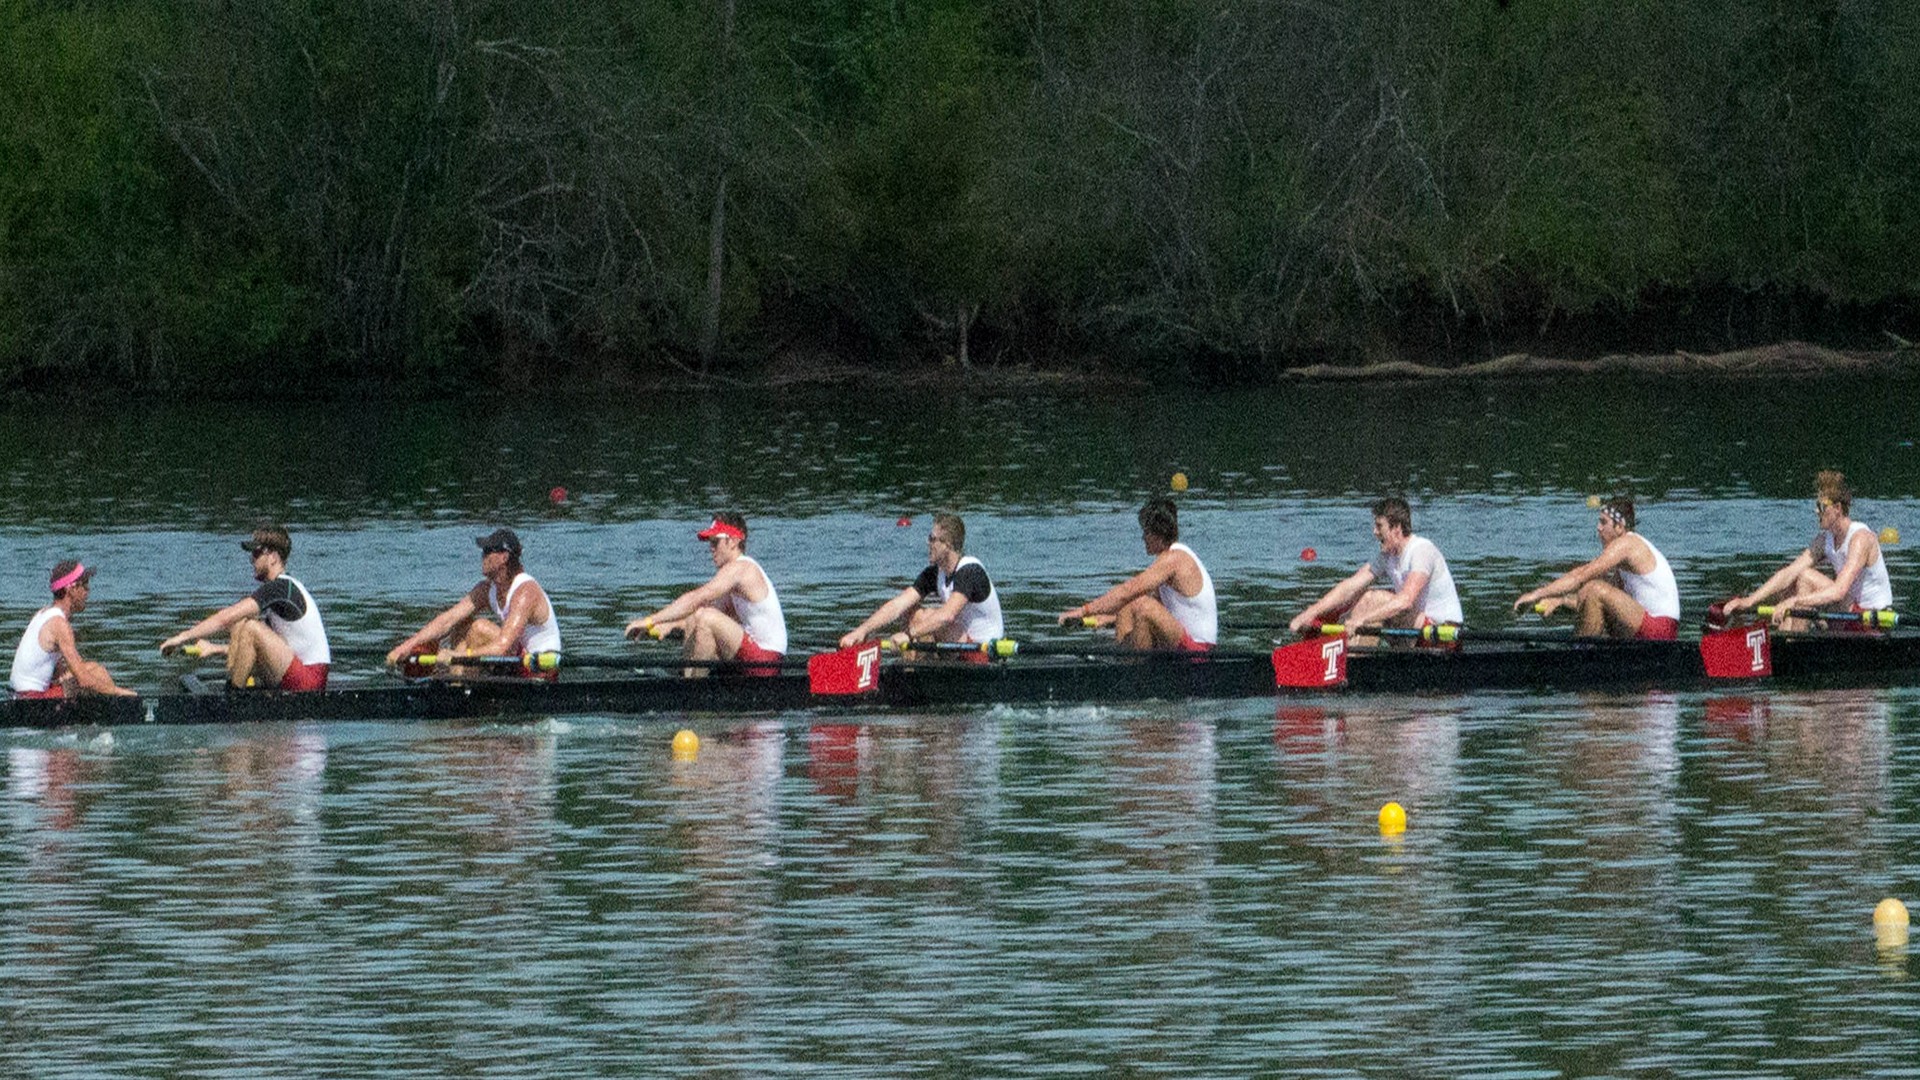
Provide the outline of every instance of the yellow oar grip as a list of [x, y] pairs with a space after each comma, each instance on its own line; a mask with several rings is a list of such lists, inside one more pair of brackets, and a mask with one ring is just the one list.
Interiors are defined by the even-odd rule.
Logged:
[[1083, 617], [1080, 621], [1082, 626], [1090, 629], [1099, 627], [1100, 624], [1098, 616], [1088, 615]]
[[204, 655], [204, 651], [198, 643], [193, 643], [185, 646], [180, 650], [183, 655], [194, 658], [198, 658]]

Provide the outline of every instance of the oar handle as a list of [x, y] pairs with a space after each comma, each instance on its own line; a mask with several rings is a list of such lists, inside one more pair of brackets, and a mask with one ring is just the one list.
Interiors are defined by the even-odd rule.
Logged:
[[997, 658], [1008, 658], [1017, 654], [1020, 646], [1017, 640], [1008, 638], [996, 638], [981, 642], [944, 642], [910, 641], [902, 645], [890, 639], [882, 639], [879, 644], [884, 651], [926, 651], [972, 653], [980, 653]]
[[[1898, 626], [1900, 619], [1899, 613], [1892, 609], [1870, 609], [1858, 612], [1834, 612], [1795, 608], [1787, 612], [1788, 616], [1834, 622], [1855, 622], [1875, 629], [1890, 630]], [[1772, 618], [1778, 609], [1771, 605], [1763, 605], [1755, 608], [1756, 615], [1762, 618]]]
[[1349, 634], [1412, 638], [1418, 638], [1422, 640], [1450, 642], [1456, 640], [1459, 628], [1451, 624], [1432, 625], [1416, 628], [1387, 627], [1375, 625], [1352, 626], [1336, 623], [1322, 623], [1319, 628], [1320, 635], [1337, 636]]
[[404, 658], [404, 662], [426, 667], [457, 665], [492, 666], [497, 667], [507, 666], [518, 667], [530, 672], [551, 672], [559, 670], [563, 654], [548, 651], [537, 653], [490, 655], [463, 655], [416, 654]]

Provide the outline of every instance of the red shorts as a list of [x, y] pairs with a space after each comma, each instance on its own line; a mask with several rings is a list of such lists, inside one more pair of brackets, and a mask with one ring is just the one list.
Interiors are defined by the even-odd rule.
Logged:
[[1202, 643], [1194, 640], [1191, 634], [1183, 631], [1182, 639], [1175, 648], [1179, 651], [1194, 653], [1210, 653], [1214, 648], [1214, 643]]
[[66, 694], [64, 685], [56, 682], [43, 691], [25, 691], [15, 692], [13, 696], [17, 699], [26, 700], [39, 700], [64, 699]]
[[1669, 617], [1659, 617], [1647, 615], [1632, 638], [1639, 640], [1666, 641], [1677, 640], [1679, 624], [1677, 618]]
[[769, 651], [758, 644], [751, 635], [743, 632], [741, 644], [733, 660], [739, 664], [742, 673], [755, 676], [773, 676], [779, 673], [780, 663], [784, 658], [784, 654]]
[[308, 692], [325, 690], [330, 665], [325, 664], [307, 665], [296, 657], [290, 663], [278, 685], [278, 689], [285, 691]]

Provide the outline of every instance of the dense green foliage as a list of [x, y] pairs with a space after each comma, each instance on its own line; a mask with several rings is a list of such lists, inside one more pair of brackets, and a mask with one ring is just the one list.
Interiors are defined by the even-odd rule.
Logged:
[[85, 367], [133, 383], [176, 384], [278, 372], [417, 376], [487, 362], [733, 368], [778, 351], [820, 348], [854, 359], [978, 354], [1100, 357], [1117, 366], [1219, 357], [1260, 370], [1310, 356], [1367, 357], [1458, 338], [1483, 345], [1657, 311], [1734, 324], [1769, 306], [1909, 313], [1920, 290], [1920, 8], [1903, 0], [1776, 0], [1772, 4], [1451, 0], [1339, 4], [1186, 0], [655, 0], [597, 6], [545, 0], [148, 0], [0, 3], [0, 277], [0, 380]]

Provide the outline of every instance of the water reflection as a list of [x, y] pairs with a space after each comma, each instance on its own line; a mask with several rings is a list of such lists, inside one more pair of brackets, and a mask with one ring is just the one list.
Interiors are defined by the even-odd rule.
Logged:
[[[41, 1076], [94, 1076], [130, 1059], [154, 1074], [626, 1072], [647, 1063], [726, 1073], [1028, 1073], [1077, 1069], [1225, 1074], [1347, 1072], [1361, 1055], [1387, 1073], [1636, 1074], [1763, 1074], [1783, 1059], [1846, 1076], [1900, 1068], [1920, 1009], [1903, 990], [1909, 957], [1870, 934], [1873, 903], [1910, 890], [1916, 784], [1899, 733], [1920, 702], [1909, 690], [1754, 696], [1485, 697], [979, 711], [818, 725], [810, 717], [411, 728], [368, 725], [129, 731], [116, 741], [14, 735], [7, 750], [0, 883], [10, 910], [1, 1066], [31, 1054]], [[1385, 841], [1373, 818], [1388, 798], [1409, 808], [1409, 831]], [[666, 734], [685, 723], [703, 733], [696, 761], [672, 761]]]

